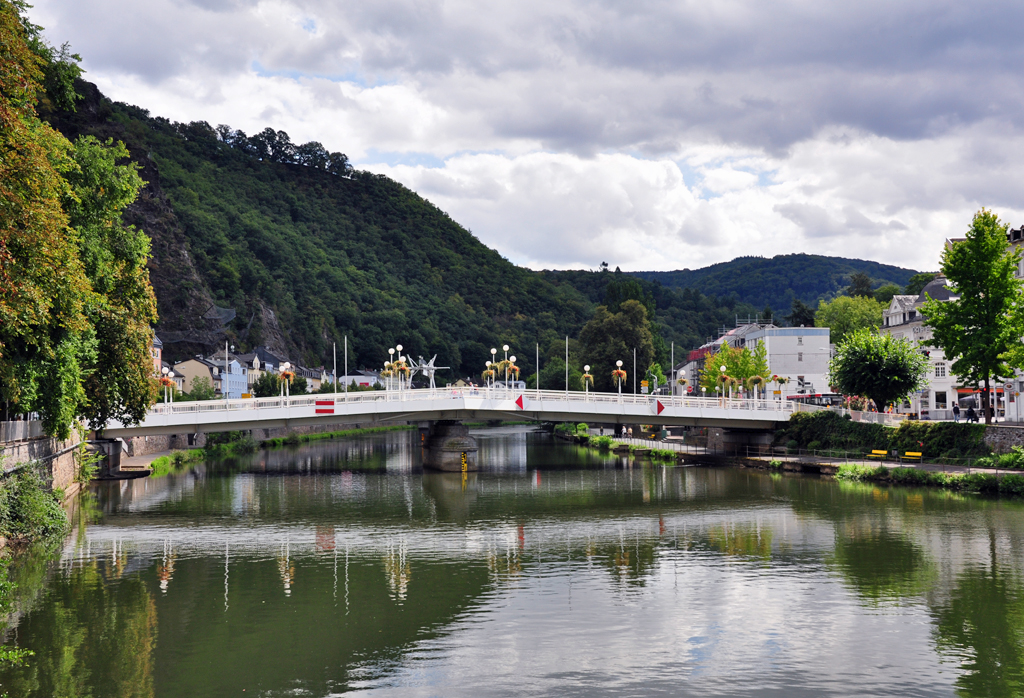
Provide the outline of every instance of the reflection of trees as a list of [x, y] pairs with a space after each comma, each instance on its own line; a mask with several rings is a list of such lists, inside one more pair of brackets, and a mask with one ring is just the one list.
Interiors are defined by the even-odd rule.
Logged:
[[935, 611], [937, 644], [940, 653], [955, 658], [964, 672], [956, 681], [961, 696], [1020, 696], [1024, 690], [1024, 587], [1016, 575], [995, 569], [971, 568], [960, 575], [948, 601]]
[[922, 549], [901, 533], [892, 531], [876, 522], [859, 522], [842, 526], [837, 536], [834, 551], [829, 561], [836, 567], [859, 595], [872, 601], [895, 600], [911, 595], [923, 593], [935, 579], [936, 571]]
[[713, 549], [728, 555], [737, 555], [760, 558], [764, 560], [770, 559], [772, 550], [773, 531], [771, 527], [758, 527], [751, 525], [723, 525], [709, 528], [706, 535], [708, 545]]
[[93, 563], [66, 576], [60, 575], [52, 579], [52, 592], [47, 603], [30, 614], [22, 623], [19, 633], [32, 639], [28, 645], [36, 654], [24, 667], [8, 669], [2, 685], [11, 687], [13, 695], [85, 698], [91, 696], [114, 696], [120, 698], [144, 698], [153, 695], [153, 657], [157, 620], [155, 603], [143, 581], [135, 575], [125, 577], [114, 583], [104, 579], [98, 564]]
[[632, 586], [644, 586], [656, 561], [655, 543], [647, 540], [635, 541], [627, 540], [617, 545], [604, 545], [598, 544], [587, 547], [588, 554], [604, 560], [606, 565], [610, 568], [617, 580]]

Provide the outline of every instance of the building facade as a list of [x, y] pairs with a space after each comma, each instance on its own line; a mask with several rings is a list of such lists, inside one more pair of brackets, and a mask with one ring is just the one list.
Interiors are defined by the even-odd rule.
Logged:
[[928, 299], [943, 301], [955, 298], [949, 290], [946, 279], [940, 275], [926, 285], [919, 295], [898, 295], [893, 297], [888, 308], [883, 311], [882, 325], [878, 332], [898, 338], [904, 338], [914, 342], [928, 359], [928, 384], [896, 408], [899, 413], [916, 415], [921, 420], [943, 420], [952, 419], [952, 406], [959, 400], [958, 381], [951, 370], [949, 362], [940, 348], [923, 345], [932, 338], [932, 331], [925, 323], [920, 309]]

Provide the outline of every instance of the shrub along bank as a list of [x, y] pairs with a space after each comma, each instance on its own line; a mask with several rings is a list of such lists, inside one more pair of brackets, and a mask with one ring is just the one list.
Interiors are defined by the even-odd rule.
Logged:
[[794, 413], [784, 429], [778, 431], [775, 436], [775, 445], [795, 449], [849, 451], [864, 453], [874, 450], [905, 452], [921, 452], [924, 458], [954, 462], [958, 459], [983, 457], [991, 455], [991, 449], [984, 441], [985, 425], [947, 422], [928, 422], [906, 421], [896, 428], [875, 424], [855, 422], [834, 412]]
[[3, 478], [0, 482], [0, 536], [21, 542], [26, 542], [52, 535], [65, 533], [70, 526], [62, 505], [63, 493], [59, 490], [51, 490], [37, 469], [30, 465]]
[[838, 480], [875, 482], [889, 484], [913, 486], [936, 486], [957, 491], [1014, 496], [1024, 496], [1024, 475], [1008, 474], [1000, 476], [990, 473], [963, 473], [953, 474], [910, 468], [891, 468], [848, 464], [840, 465], [835, 476]]

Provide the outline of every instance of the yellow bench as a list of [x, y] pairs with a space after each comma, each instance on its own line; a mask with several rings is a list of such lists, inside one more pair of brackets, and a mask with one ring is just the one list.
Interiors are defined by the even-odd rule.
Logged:
[[915, 460], [921, 463], [922, 456], [922, 452], [905, 452], [903, 460]]
[[884, 450], [873, 450], [865, 457], [883, 459], [887, 457], [888, 453]]

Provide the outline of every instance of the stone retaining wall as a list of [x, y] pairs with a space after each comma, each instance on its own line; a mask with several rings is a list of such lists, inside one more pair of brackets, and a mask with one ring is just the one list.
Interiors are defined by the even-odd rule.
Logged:
[[991, 447], [993, 451], [998, 454], [1009, 453], [1013, 446], [1024, 446], [1024, 427], [1018, 426], [1003, 426], [989, 425], [986, 429], [984, 439], [985, 443]]
[[76, 432], [72, 431], [71, 437], [67, 441], [44, 437], [38, 437], [4, 443], [0, 444], [0, 453], [3, 457], [2, 466], [4, 473], [10, 472], [23, 464], [35, 461], [41, 463], [44, 475], [51, 483], [51, 487], [63, 489], [66, 499], [77, 493], [80, 484], [74, 481], [78, 470], [77, 449], [81, 442]]

